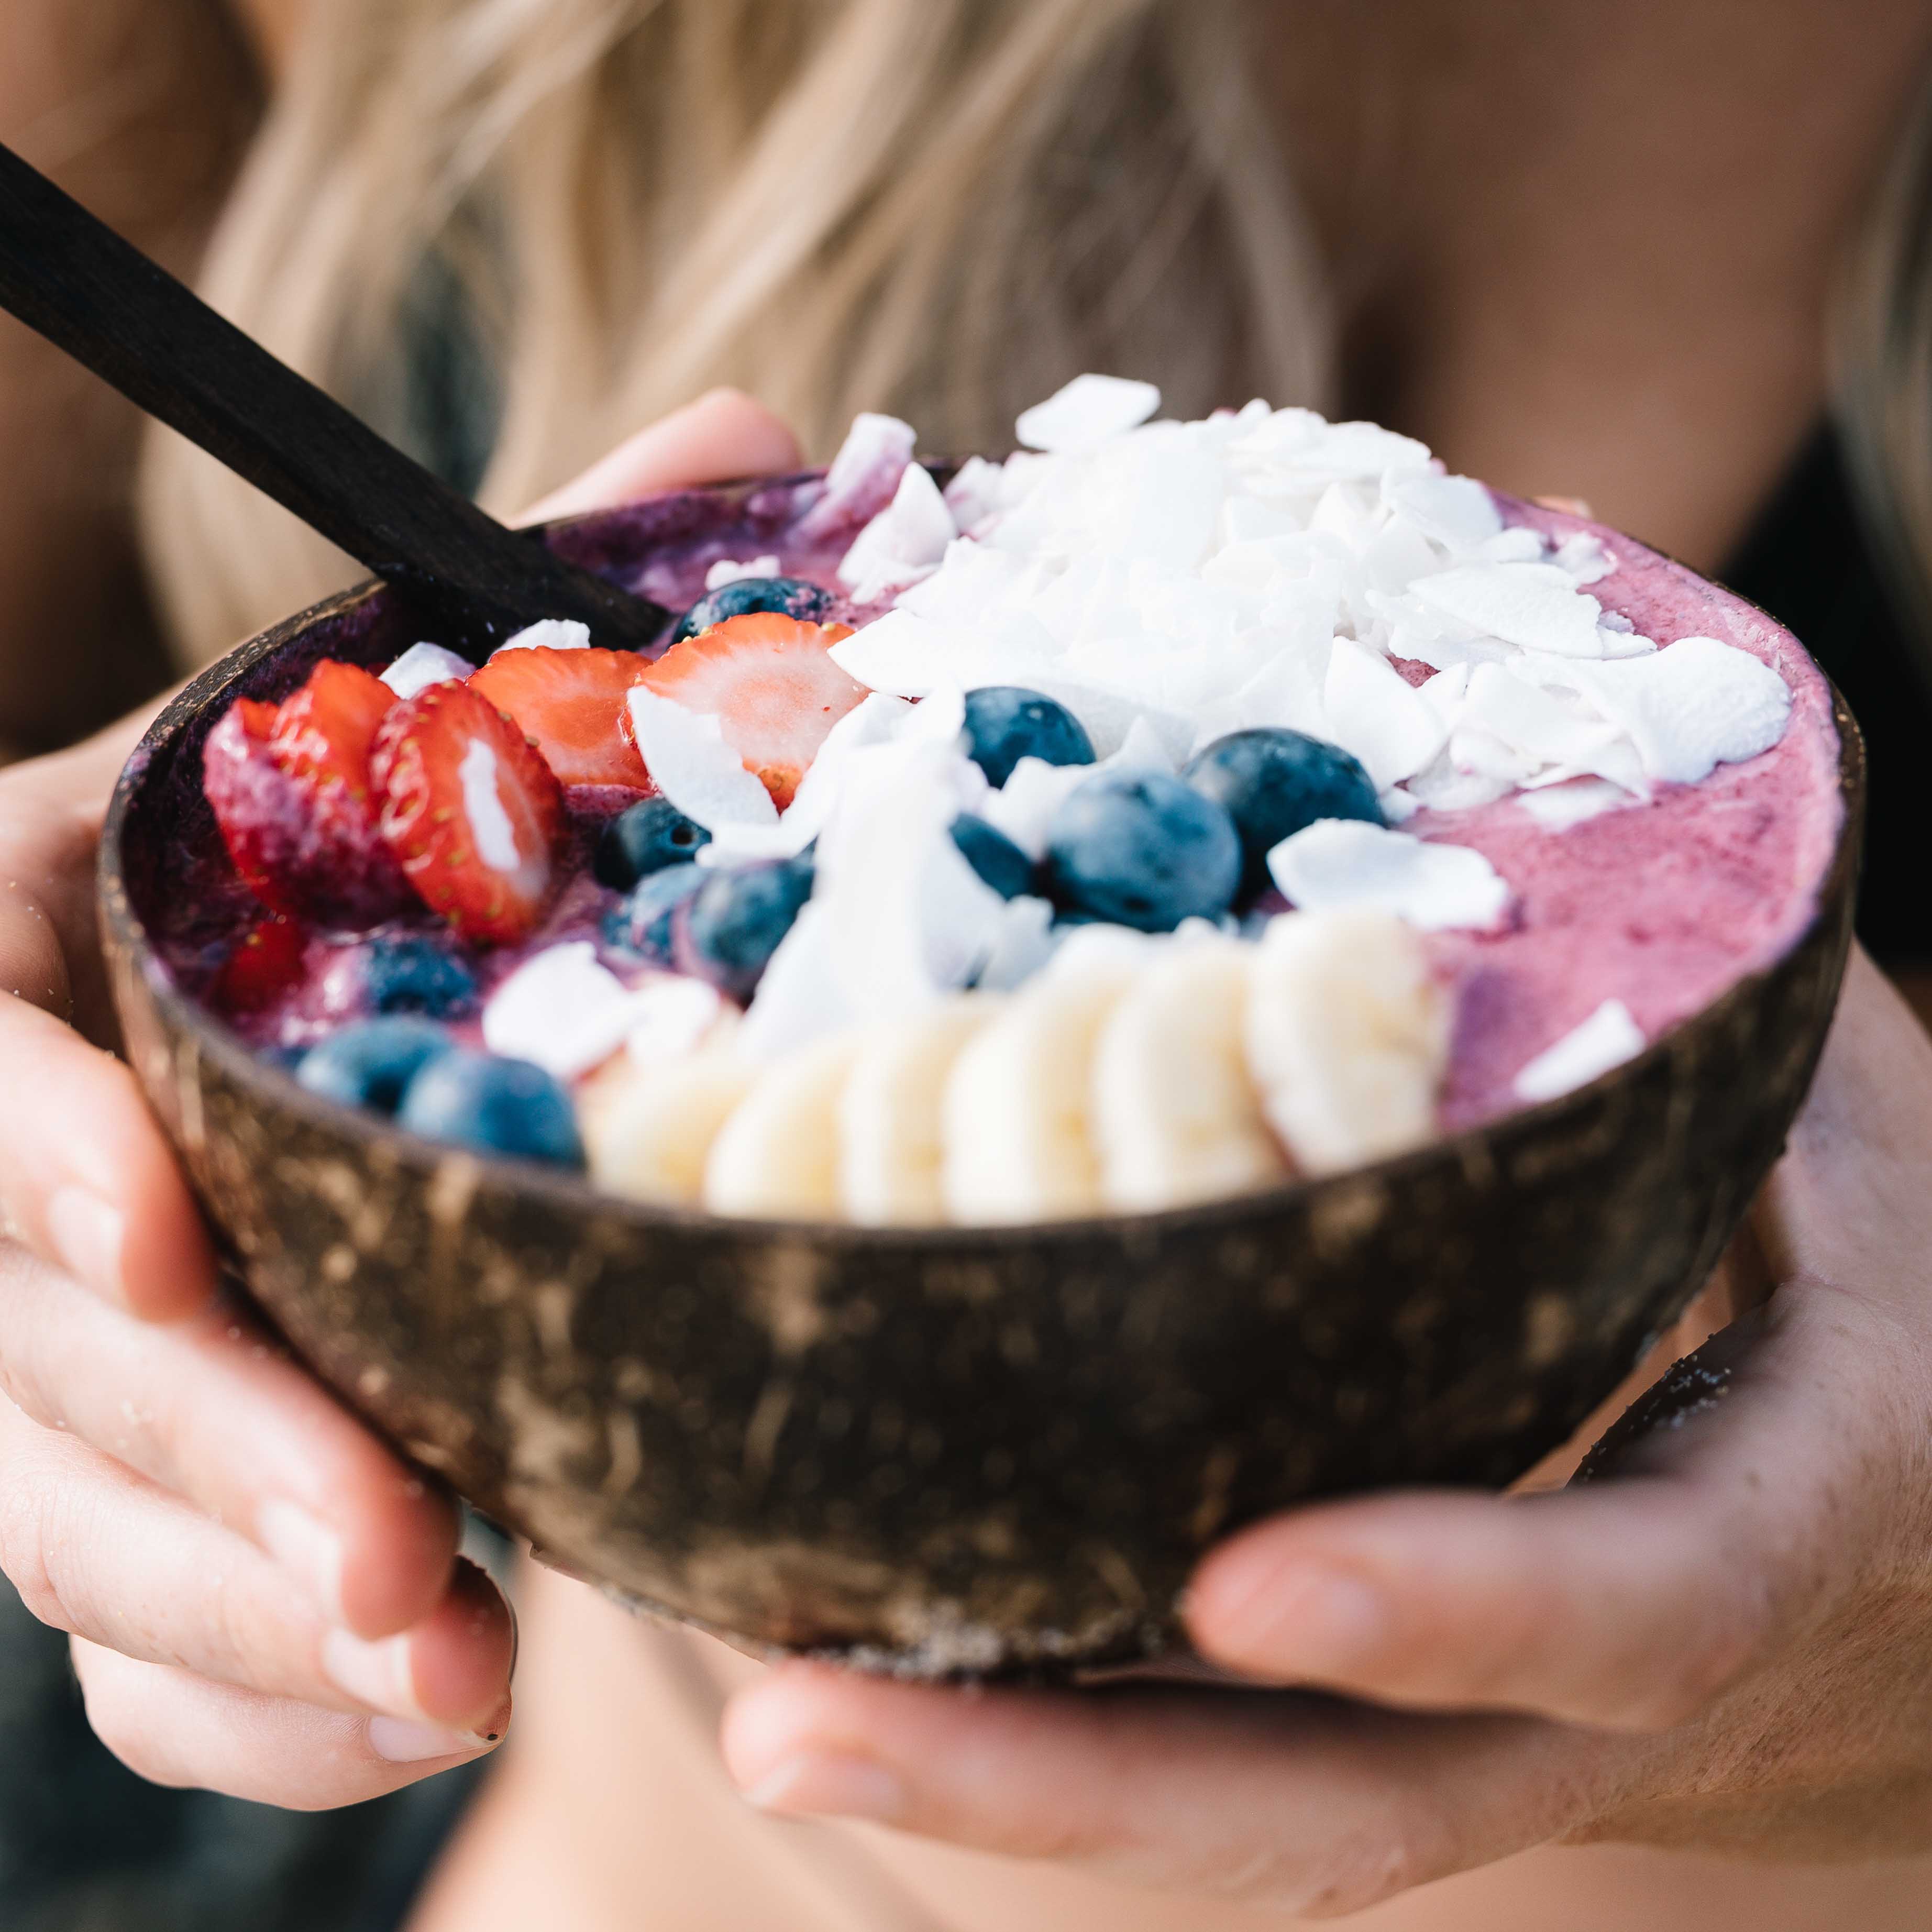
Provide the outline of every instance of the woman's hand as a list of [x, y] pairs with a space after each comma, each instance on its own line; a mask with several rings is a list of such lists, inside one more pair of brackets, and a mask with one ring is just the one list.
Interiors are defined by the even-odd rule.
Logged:
[[[94, 853], [108, 796], [145, 717], [68, 753], [0, 772], [0, 1566], [38, 1616], [70, 1633], [94, 1728], [122, 1760], [149, 1778], [304, 1808], [368, 1798], [491, 1748], [507, 1725], [514, 1636], [509, 1609], [485, 1575], [457, 1557], [458, 1514], [448, 1495], [396, 1457], [267, 1340], [224, 1292], [196, 1208], [128, 1069], [107, 1050], [115, 1036], [92, 910]], [[747, 398], [719, 392], [647, 430], [544, 507], [551, 515], [693, 482], [796, 466], [790, 432]]]
[[1188, 1626], [1203, 1657], [1254, 1684], [1300, 1688], [1124, 1688], [1098, 1694], [951, 1694], [793, 1666], [742, 1695], [726, 1719], [727, 1758], [747, 1793], [775, 1812], [857, 1815], [988, 1851], [1058, 1861], [1137, 1882], [1330, 1916], [1546, 1841], [1620, 1838], [1805, 1861], [1923, 1851], [1932, 1844], [1932, 1042], [1863, 955], [1856, 955], [1817, 1083], [1758, 1213], [1755, 1237], [1777, 1293], [1682, 1364], [1606, 1439], [1577, 1484], [1545, 1496], [1392, 1495], [1312, 1508], [1254, 1528], [1210, 1556], [1190, 1592]]

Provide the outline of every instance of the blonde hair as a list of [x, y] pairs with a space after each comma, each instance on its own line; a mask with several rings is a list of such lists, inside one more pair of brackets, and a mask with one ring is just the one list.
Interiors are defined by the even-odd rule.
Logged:
[[1932, 683], [1932, 87], [1927, 88], [1874, 202], [1841, 282], [1834, 338], [1835, 410], [1862, 520], [1898, 604], [1922, 679]]
[[[1004, 447], [1016, 410], [1088, 366], [1151, 374], [1186, 414], [1265, 392], [1280, 401], [1327, 400], [1330, 330], [1308, 228], [1249, 81], [1239, 0], [337, 0], [317, 16], [213, 244], [202, 285], [226, 314], [394, 436], [410, 436], [397, 334], [426, 262], [455, 279], [502, 382], [501, 424], [479, 494], [506, 514], [560, 482], [628, 432], [714, 383], [742, 386], [788, 416], [820, 455], [859, 407], [905, 413], [934, 449]], [[176, 440], [158, 435], [145, 462], [142, 509], [158, 586], [185, 655], [202, 657], [359, 573], [338, 554]]]

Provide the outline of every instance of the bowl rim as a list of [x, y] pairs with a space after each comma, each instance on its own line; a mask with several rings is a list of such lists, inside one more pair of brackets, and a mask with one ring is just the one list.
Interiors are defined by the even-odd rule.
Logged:
[[[1720, 1023], [1798, 952], [1856, 887], [1868, 802], [1868, 764], [1862, 731], [1841, 692], [1805, 652], [1825, 682], [1839, 740], [1840, 828], [1808, 919], [1775, 956], [1733, 980], [1715, 999], [1676, 1022], [1634, 1057], [1558, 1099], [1512, 1111], [1374, 1163], [1185, 1206], [1008, 1224], [878, 1227], [842, 1221], [722, 1216], [696, 1208], [641, 1202], [598, 1187], [585, 1174], [426, 1139], [366, 1111], [310, 1094], [284, 1069], [260, 1057], [209, 1010], [187, 994], [164, 968], [124, 884], [122, 856], [130, 809], [156, 755], [238, 682], [322, 622], [344, 616], [388, 590], [372, 578], [331, 595], [255, 635], [206, 666], [176, 693], [149, 724], [118, 776], [102, 825], [96, 869], [97, 909], [106, 946], [137, 969], [162, 1018], [241, 1088], [426, 1179], [466, 1162], [484, 1186], [539, 1198], [552, 1208], [655, 1230], [742, 1239], [748, 1235], [838, 1252], [973, 1255], [1112, 1239], [1128, 1247], [1221, 1225], [1231, 1232], [1284, 1214], [1323, 1195], [1369, 1188], [1393, 1190], [1432, 1169], [1492, 1167], [1509, 1145], [1584, 1124], [1611, 1090], [1665, 1064], [1690, 1031]], [[697, 485], [532, 526], [534, 535], [605, 529], [640, 508], [685, 499], [783, 484], [821, 473], [812, 471]], [[1768, 613], [1720, 583], [1715, 587], [1789, 636], [1796, 635]], [[1669, 554], [1613, 530], [1610, 532], [1670, 562]], [[1586, 529], [1610, 530], [1585, 518], [1572, 518]]]

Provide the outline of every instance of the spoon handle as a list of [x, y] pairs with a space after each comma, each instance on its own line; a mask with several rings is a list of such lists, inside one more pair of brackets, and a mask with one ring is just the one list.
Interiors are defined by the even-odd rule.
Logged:
[[643, 650], [663, 635], [670, 613], [554, 556], [538, 533], [512, 531], [436, 478], [228, 322], [5, 147], [0, 146], [0, 305], [368, 567], [476, 650], [544, 617], [580, 620], [604, 645]]

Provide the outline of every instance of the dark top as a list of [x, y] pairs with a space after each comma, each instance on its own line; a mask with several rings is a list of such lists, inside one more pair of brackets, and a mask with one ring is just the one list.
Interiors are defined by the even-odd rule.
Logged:
[[[0, 1579], [0, 1925], [8, 1932], [397, 1932], [485, 1772], [481, 1766], [446, 1774], [386, 1798], [332, 1814], [303, 1816], [209, 1796], [155, 1789], [122, 1769], [88, 1732], [62, 1637], [33, 1622]], [[1932, 726], [1932, 684], [1895, 616], [1860, 528], [1835, 440], [1828, 431], [1815, 439], [1768, 506], [1725, 579], [1796, 632], [1844, 693], [1865, 730], [1870, 758], [1872, 813], [1859, 928], [1873, 952], [1892, 964], [1932, 960], [1932, 909], [1919, 885], [1915, 845], [1922, 806], [1912, 778]], [[443, 473], [474, 488], [488, 443], [475, 433], [482, 410], [478, 370], [460, 360], [420, 370], [416, 441]]]

